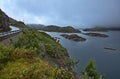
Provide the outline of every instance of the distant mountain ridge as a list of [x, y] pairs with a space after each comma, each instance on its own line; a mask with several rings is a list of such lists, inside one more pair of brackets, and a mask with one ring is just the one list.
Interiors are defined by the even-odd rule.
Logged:
[[84, 29], [84, 31], [111, 31], [109, 30], [114, 31], [120, 31], [120, 27], [116, 27], [112, 26], [114, 27], [100, 27], [88, 28]]
[[80, 31], [79, 30], [72, 27], [73, 26], [68, 26], [62, 27], [53, 25], [49, 25], [45, 27], [44, 26], [43, 30], [53, 32], [58, 32], [71, 33], [80, 33]]
[[41, 24], [27, 24], [27, 26], [28, 26], [35, 29], [41, 29], [45, 27], [45, 25]]
[[36, 29], [41, 30], [52, 32], [58, 32], [71, 33], [80, 33], [81, 31], [72, 27], [73, 26], [67, 26], [63, 27], [55, 25], [47, 25], [47, 26], [40, 24], [27, 24], [28, 26]]

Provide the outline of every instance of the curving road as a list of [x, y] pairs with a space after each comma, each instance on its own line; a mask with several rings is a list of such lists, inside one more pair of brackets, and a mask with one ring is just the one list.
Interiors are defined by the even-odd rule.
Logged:
[[12, 31], [5, 32], [1, 32], [0, 34], [0, 38], [3, 37], [4, 37], [14, 34], [21, 32], [21, 29], [18, 28], [13, 26], [10, 26], [11, 30]]

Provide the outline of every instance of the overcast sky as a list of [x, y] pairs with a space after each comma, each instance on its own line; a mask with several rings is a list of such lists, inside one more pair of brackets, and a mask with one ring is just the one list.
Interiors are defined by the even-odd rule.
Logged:
[[23, 21], [26, 23], [33, 23], [49, 25], [53, 24], [58, 25], [64, 26], [67, 25], [72, 25], [80, 27], [95, 26], [101, 26], [99, 25], [108, 26], [115, 26], [120, 25], [120, 0], [0, 0], [0, 8], [8, 15], [15, 19]]

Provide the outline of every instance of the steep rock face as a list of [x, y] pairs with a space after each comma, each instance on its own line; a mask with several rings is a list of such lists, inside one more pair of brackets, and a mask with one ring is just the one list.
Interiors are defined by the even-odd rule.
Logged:
[[9, 23], [9, 18], [0, 8], [0, 31], [9, 31], [10, 30]]

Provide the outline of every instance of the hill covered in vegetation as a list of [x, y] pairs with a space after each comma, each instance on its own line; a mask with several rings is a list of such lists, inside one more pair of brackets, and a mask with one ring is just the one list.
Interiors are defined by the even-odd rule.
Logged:
[[75, 41], [79, 42], [77, 41], [86, 41], [86, 39], [82, 37], [77, 35], [78, 34], [70, 34], [72, 35], [64, 34], [59, 35], [62, 36], [67, 39]]
[[31, 29], [27, 29], [23, 31], [23, 33], [17, 42], [14, 43], [13, 44], [11, 39], [11, 44], [9, 47], [3, 46], [5, 45], [0, 45], [0, 79], [18, 79], [16, 78], [23, 79], [47, 79], [74, 79], [74, 76], [72, 72], [71, 71], [70, 66], [68, 60], [70, 60], [68, 55], [66, 49], [63, 48], [59, 43], [55, 42], [55, 40], [48, 35], [44, 33], [40, 33], [35, 30]]
[[21, 21], [18, 21], [10, 17], [9, 18], [9, 22], [11, 26], [14, 26], [20, 28], [26, 28], [27, 27], [25, 23]]
[[27, 24], [28, 26], [36, 29], [41, 30], [52, 32], [57, 32], [70, 33], [80, 33], [81, 31], [72, 27], [73, 26], [67, 26], [63, 27], [55, 25], [50, 25], [46, 26], [41, 24]]
[[53, 32], [58, 32], [71, 33], [80, 33], [80, 31], [79, 30], [74, 28], [71, 26], [62, 27], [51, 25], [44, 27], [43, 30]]

